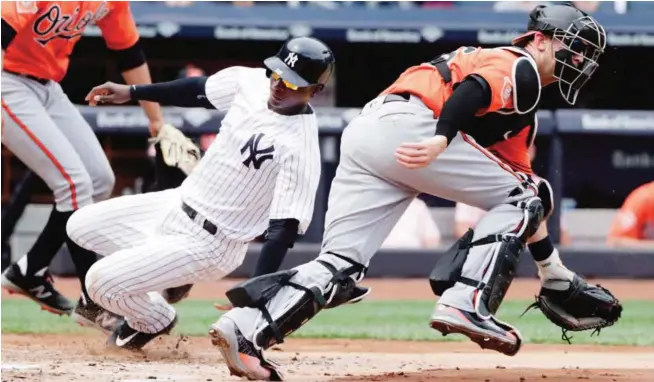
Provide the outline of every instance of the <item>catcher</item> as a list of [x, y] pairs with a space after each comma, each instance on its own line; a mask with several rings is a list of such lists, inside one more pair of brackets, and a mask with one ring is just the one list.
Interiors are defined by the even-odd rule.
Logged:
[[[519, 353], [523, 340], [518, 329], [495, 316], [514, 277], [518, 261], [529, 240], [539, 242], [548, 236], [539, 229], [548, 212], [546, 202], [539, 197], [538, 184], [530, 176], [516, 172], [508, 165], [484, 148], [518, 135], [527, 126], [534, 125], [542, 87], [554, 83], [566, 101], [573, 105], [581, 88], [591, 77], [606, 46], [606, 32], [594, 18], [569, 5], [537, 6], [530, 14], [527, 33], [514, 41], [513, 45], [491, 49], [464, 47], [426, 63], [409, 68], [379, 96], [367, 104], [342, 133], [340, 162], [330, 190], [323, 243], [319, 257], [290, 270], [250, 279], [229, 290], [226, 295], [235, 307], [213, 324], [210, 334], [232, 373], [252, 379], [281, 380], [279, 368], [266, 360], [264, 352], [309, 321], [322, 310], [353, 301], [355, 286], [364, 278], [372, 257], [411, 201], [421, 192], [468, 204], [488, 211], [476, 227], [461, 238], [435, 267], [430, 278], [434, 292], [440, 296], [429, 325], [443, 334], [461, 333], [481, 346], [510, 356]], [[610, 325], [620, 317], [620, 303], [603, 289], [592, 287], [570, 272], [552, 272], [544, 283], [538, 305], [559, 323], [573, 329], [588, 327], [589, 321], [598, 326]], [[549, 268], [542, 264], [541, 271], [559, 267], [554, 251], [550, 251]]]

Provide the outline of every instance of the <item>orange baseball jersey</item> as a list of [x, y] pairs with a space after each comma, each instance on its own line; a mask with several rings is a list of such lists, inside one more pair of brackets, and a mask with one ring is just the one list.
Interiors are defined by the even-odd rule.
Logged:
[[478, 111], [477, 117], [492, 112], [501, 112], [510, 113], [516, 111], [516, 81], [514, 68], [519, 60], [529, 60], [525, 54], [513, 48], [502, 48], [490, 49], [467, 47], [462, 47], [453, 52], [439, 57], [445, 61], [451, 72], [451, 81], [446, 82], [438, 68], [434, 65], [434, 61], [409, 68], [389, 87], [382, 92], [382, 94], [395, 94], [407, 92], [417, 96], [438, 116], [445, 103], [453, 93], [455, 85], [462, 81], [467, 77], [473, 74], [480, 76], [489, 84], [491, 92], [491, 100], [490, 105], [487, 109]]
[[533, 142], [536, 132], [535, 123], [521, 130], [514, 136], [510, 137], [506, 140], [500, 141], [489, 147], [488, 150], [508, 165], [515, 171], [530, 175], [534, 175], [531, 163], [531, 159], [529, 153], [529, 149]]
[[84, 1], [14, 1], [3, 2], [1, 11], [2, 19], [16, 31], [16, 36], [5, 52], [3, 66], [5, 70], [61, 82], [69, 66], [69, 57], [87, 25], [95, 24], [99, 27], [108, 48], [114, 50], [123, 50], [132, 46], [140, 39], [129, 6], [128, 2]]
[[[540, 96], [540, 81], [535, 64], [526, 52], [512, 47], [490, 49], [467, 47], [461, 47], [455, 51], [441, 56], [433, 61], [409, 68], [389, 87], [380, 94], [409, 93], [419, 97], [433, 112], [437, 119], [445, 103], [453, 93], [456, 85], [473, 74], [484, 79], [490, 88], [491, 98], [489, 107], [477, 112], [476, 124], [474, 138], [481, 145], [487, 148], [515, 170], [529, 174], [533, 173], [529, 157], [528, 150], [533, 141], [536, 123], [536, 109]], [[437, 63], [448, 65], [445, 77]]]
[[609, 238], [623, 237], [642, 240], [646, 239], [650, 240], [654, 240], [654, 181], [643, 185], [631, 192], [614, 218], [609, 234]]

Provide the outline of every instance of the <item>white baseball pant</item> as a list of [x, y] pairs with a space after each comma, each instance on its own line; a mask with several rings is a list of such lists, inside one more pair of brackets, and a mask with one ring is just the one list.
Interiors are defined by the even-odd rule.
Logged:
[[80, 246], [107, 256], [93, 265], [86, 276], [86, 286], [91, 299], [109, 311], [126, 317], [129, 326], [141, 332], [156, 333], [162, 330], [172, 322], [176, 313], [173, 307], [165, 301], [158, 291], [208, 279], [219, 279], [230, 273], [242, 263], [247, 249], [247, 243], [227, 239], [219, 233], [211, 235], [181, 210], [182, 199], [178, 188], [159, 192], [119, 197], [82, 208], [73, 214], [67, 225], [68, 235]]

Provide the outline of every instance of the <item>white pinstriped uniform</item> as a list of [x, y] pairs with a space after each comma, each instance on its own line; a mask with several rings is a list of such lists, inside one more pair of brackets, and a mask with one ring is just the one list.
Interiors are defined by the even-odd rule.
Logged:
[[[264, 69], [233, 67], [217, 72], [206, 81], [206, 96], [216, 109], [227, 111], [218, 136], [198, 165], [178, 189], [121, 197], [82, 208], [72, 216], [67, 227], [70, 237], [83, 247], [108, 256], [95, 264], [88, 273], [86, 280], [90, 298], [112, 312], [126, 316], [130, 326], [139, 331], [152, 333], [160, 331], [170, 323], [175, 315], [174, 309], [166, 303], [157, 291], [206, 279], [219, 279], [232, 271], [241, 264], [247, 249], [247, 243], [266, 230], [269, 219], [298, 219], [300, 233], [304, 233], [310, 224], [321, 170], [317, 121], [314, 113], [284, 116], [269, 110], [267, 106], [270, 84]], [[200, 215], [192, 220], [180, 209], [183, 202], [195, 209]], [[201, 227], [205, 218], [219, 228], [214, 236]]]

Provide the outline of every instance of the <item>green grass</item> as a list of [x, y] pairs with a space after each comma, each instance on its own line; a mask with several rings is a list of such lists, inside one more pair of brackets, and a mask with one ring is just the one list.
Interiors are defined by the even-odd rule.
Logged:
[[[294, 337], [311, 338], [364, 338], [394, 340], [416, 340], [461, 341], [464, 337], [457, 335], [443, 337], [428, 327], [428, 320], [433, 308], [433, 303], [425, 301], [365, 301], [359, 304], [324, 311], [293, 335]], [[574, 333], [573, 344], [597, 344], [654, 346], [654, 336], [650, 335], [654, 330], [654, 303], [644, 301], [626, 301], [624, 305], [623, 317], [615, 326], [604, 329], [600, 336], [590, 337], [590, 332]], [[89, 330], [77, 326], [67, 317], [59, 317], [39, 310], [37, 305], [26, 299], [2, 300], [2, 333], [82, 333]], [[519, 315], [530, 302], [526, 301], [506, 301], [500, 310], [499, 318], [518, 326], [528, 343], [543, 343], [558, 344], [563, 343], [560, 330], [552, 324], [538, 311], [532, 310], [520, 319]], [[197, 301], [185, 301], [177, 306], [180, 320], [176, 332], [194, 336], [205, 336], [209, 326], [221, 313], [214, 309], [211, 302]]]

